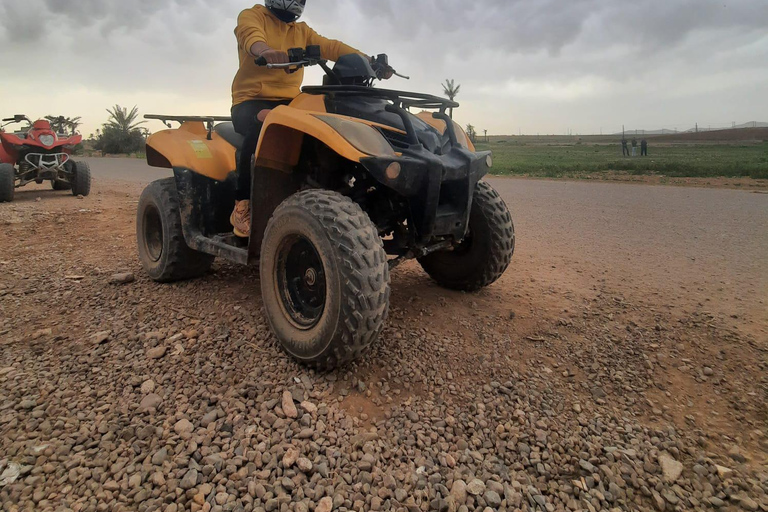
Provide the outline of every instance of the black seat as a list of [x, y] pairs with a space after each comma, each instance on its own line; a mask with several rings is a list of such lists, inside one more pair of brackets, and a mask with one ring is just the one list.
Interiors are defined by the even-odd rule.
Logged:
[[236, 132], [232, 122], [225, 122], [216, 125], [214, 128], [215, 132], [238, 150], [241, 149], [244, 142], [244, 137]]

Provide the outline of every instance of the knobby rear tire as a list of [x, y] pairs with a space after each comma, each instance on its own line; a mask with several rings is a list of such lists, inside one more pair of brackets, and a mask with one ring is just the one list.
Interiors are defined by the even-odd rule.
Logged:
[[137, 211], [137, 239], [139, 258], [145, 270], [154, 281], [165, 283], [196, 278], [205, 274], [211, 267], [215, 257], [192, 249], [185, 243], [176, 184], [174, 177], [153, 182], [142, 192]]

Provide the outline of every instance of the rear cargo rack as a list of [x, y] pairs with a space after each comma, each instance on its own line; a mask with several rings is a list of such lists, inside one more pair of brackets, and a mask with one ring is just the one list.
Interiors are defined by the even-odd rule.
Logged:
[[170, 128], [169, 122], [173, 121], [182, 124], [186, 122], [201, 122], [205, 124], [207, 131], [207, 139], [212, 140], [212, 134], [215, 123], [220, 122], [231, 122], [232, 118], [227, 116], [182, 116], [160, 115], [148, 114], [143, 117], [149, 120], [160, 120], [167, 126]]

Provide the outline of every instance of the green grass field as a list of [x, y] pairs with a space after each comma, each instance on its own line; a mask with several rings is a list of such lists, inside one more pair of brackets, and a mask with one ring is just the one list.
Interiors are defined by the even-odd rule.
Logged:
[[587, 142], [566, 144], [562, 142], [546, 143], [540, 140], [528, 142], [506, 138], [477, 144], [477, 150], [492, 150], [494, 155], [494, 175], [519, 175], [541, 177], [577, 177], [591, 174], [614, 171], [637, 175], [661, 175], [671, 177], [750, 177], [756, 179], [768, 179], [768, 143], [737, 144], [655, 145], [651, 142], [648, 157], [622, 157], [619, 143], [610, 144]]

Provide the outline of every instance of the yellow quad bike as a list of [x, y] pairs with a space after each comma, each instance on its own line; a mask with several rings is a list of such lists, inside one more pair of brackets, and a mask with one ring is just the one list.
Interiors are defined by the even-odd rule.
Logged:
[[323, 86], [308, 87], [291, 103], [268, 112], [253, 163], [251, 239], [234, 237], [229, 220], [235, 204], [237, 152], [243, 141], [227, 118], [154, 116], [148, 118], [182, 123], [179, 128], [157, 132], [146, 141], [149, 165], [173, 169], [175, 177], [150, 183], [140, 198], [137, 223], [138, 251], [143, 266], [154, 281], [169, 282], [204, 275], [216, 257], [244, 265], [260, 264], [262, 298], [269, 324], [285, 351], [301, 362], [327, 369], [353, 361], [378, 338], [387, 317], [390, 297], [390, 269], [407, 260], [416, 259], [438, 284], [453, 290], [474, 291], [493, 284], [508, 268], [516, 245], [513, 223], [507, 206], [495, 190], [481, 179], [492, 166], [491, 152], [477, 152], [466, 134], [445, 112], [459, 104], [436, 96], [374, 88], [377, 64], [388, 66], [382, 54], [373, 65], [361, 55], [342, 56], [332, 69], [320, 58], [319, 47], [291, 50], [289, 69], [320, 64], [327, 74]]

